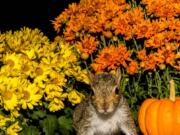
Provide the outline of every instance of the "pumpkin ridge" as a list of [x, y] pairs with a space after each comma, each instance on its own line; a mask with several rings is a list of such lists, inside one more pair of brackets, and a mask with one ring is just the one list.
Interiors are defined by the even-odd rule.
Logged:
[[174, 103], [174, 134], [172, 135], [180, 135], [180, 99], [177, 98], [175, 102]]
[[173, 110], [174, 102], [168, 99], [161, 99], [160, 101], [160, 105], [158, 109], [158, 127], [159, 125], [158, 130], [158, 135], [174, 135], [172, 134], [173, 132], [173, 116], [174, 118]]
[[152, 102], [148, 107], [146, 111], [146, 114], [145, 123], [148, 135], [157, 135], [158, 133], [158, 126], [157, 122], [158, 124], [157, 120], [158, 114], [158, 109], [160, 105], [159, 99], [154, 99], [156, 100]]
[[148, 98], [150, 99], [146, 99], [142, 104], [138, 114], [138, 119], [139, 125], [141, 130], [144, 135], [148, 135], [147, 130], [145, 124], [146, 111], [149, 106], [149, 104], [150, 104], [156, 100], [157, 99], [152, 99]]

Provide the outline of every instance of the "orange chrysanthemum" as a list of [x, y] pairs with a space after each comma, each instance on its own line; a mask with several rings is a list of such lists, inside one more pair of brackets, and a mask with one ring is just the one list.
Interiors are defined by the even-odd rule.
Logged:
[[172, 66], [176, 69], [179, 70], [180, 70], [180, 53], [178, 52], [175, 56], [175, 61]]
[[147, 37], [145, 38], [149, 38], [153, 35], [153, 31], [152, 24], [149, 19], [146, 20], [142, 19], [139, 23], [134, 26], [133, 31], [134, 35], [138, 38], [136, 39]]
[[124, 35], [125, 39], [127, 40], [131, 39], [134, 33], [134, 29], [135, 25], [139, 24], [144, 18], [143, 11], [142, 13], [142, 8], [138, 7], [133, 9], [126, 11], [128, 12], [125, 12], [118, 14], [118, 16], [112, 19], [112, 29], [114, 30], [114, 34], [117, 35], [119, 34]]
[[81, 43], [80, 41], [76, 43], [76, 45], [79, 49], [81, 53], [85, 53], [90, 55], [91, 54], [95, 51], [98, 44], [99, 44], [99, 40], [98, 42], [95, 37], [91, 36], [90, 37], [88, 36], [84, 36], [84, 39], [81, 40]]
[[140, 50], [137, 55], [137, 58], [141, 60], [144, 60], [146, 57], [146, 50], [144, 49], [142, 50]]
[[59, 15], [56, 19], [55, 17], [55, 21], [52, 22], [53, 25], [55, 30], [58, 32], [60, 32], [60, 30], [62, 26], [62, 24], [66, 23], [70, 18], [71, 14], [75, 14], [79, 9], [78, 10], [78, 5], [76, 3], [72, 3], [74, 4], [69, 5], [68, 9], [64, 9], [66, 10], [60, 14], [62, 15]]
[[180, 2], [177, 0], [142, 0], [141, 3], [146, 5], [147, 14], [150, 15], [154, 14], [154, 15], [158, 17], [169, 18], [176, 16], [178, 16], [180, 13]]
[[158, 47], [157, 52], [153, 52], [148, 55], [147, 55], [145, 50], [143, 50], [139, 51], [138, 55], [137, 56], [141, 61], [140, 66], [142, 69], [147, 70], [157, 70], [155, 69], [159, 66], [161, 67], [163, 65], [170, 65], [176, 67], [178, 66], [174, 66], [175, 64], [175, 60], [176, 60], [178, 55], [177, 55], [176, 51], [179, 47], [179, 44], [166, 44], [166, 46], [164, 47], [159, 48]]
[[154, 54], [151, 54], [147, 56], [140, 62], [140, 67], [145, 70], [156, 70], [157, 64], [156, 58]]
[[127, 69], [127, 73], [131, 75], [134, 75], [132, 74], [136, 73], [137, 69], [138, 71], [138, 65], [139, 67], [138, 62], [134, 61], [131, 61], [128, 66]]
[[131, 61], [130, 57], [129, 57], [132, 52], [133, 51], [127, 50], [127, 49], [124, 45], [120, 44], [119, 43], [118, 47], [113, 46], [115, 45], [110, 45], [110, 46], [101, 50], [99, 54], [98, 53], [96, 60], [95, 58], [94, 63], [91, 64], [91, 66], [96, 72], [100, 72], [106, 70], [111, 71], [109, 70], [113, 70], [120, 66], [122, 66], [126, 68], [127, 66], [128, 68], [127, 61]]
[[158, 33], [156, 34], [149, 39], [145, 41], [145, 46], [149, 48], [159, 48], [163, 46], [166, 46], [164, 45], [173, 41], [176, 41], [176, 37], [178, 36], [176, 32], [172, 31], [164, 31], [160, 33]]

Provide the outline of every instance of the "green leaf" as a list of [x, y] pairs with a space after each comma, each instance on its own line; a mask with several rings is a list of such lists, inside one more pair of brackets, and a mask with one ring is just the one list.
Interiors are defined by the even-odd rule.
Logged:
[[64, 110], [64, 112], [66, 116], [67, 117], [71, 117], [73, 112], [73, 111], [70, 107], [66, 107]]
[[4, 131], [0, 131], [0, 135], [5, 135], [5, 132]]
[[47, 110], [49, 105], [47, 102], [43, 102], [43, 105]]
[[42, 127], [45, 134], [46, 135], [54, 135], [56, 129], [58, 124], [57, 117], [54, 115], [47, 115], [47, 118], [46, 118], [42, 120], [40, 120], [40, 123], [39, 121], [41, 127]]
[[71, 134], [73, 130], [72, 123], [72, 119], [70, 118], [65, 117], [67, 116], [62, 116], [58, 118], [58, 122], [60, 127], [59, 128], [60, 132], [64, 135], [70, 135]]
[[36, 111], [33, 111], [32, 115], [31, 113], [30, 116], [31, 118], [37, 120], [40, 118], [44, 118], [46, 115], [46, 111], [40, 110]]
[[26, 127], [20, 134], [21, 135], [40, 135], [39, 130], [34, 126], [28, 126], [30, 127]]

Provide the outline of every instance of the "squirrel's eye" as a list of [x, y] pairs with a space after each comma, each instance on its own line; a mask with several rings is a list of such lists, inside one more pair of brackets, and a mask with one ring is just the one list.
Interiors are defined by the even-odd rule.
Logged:
[[115, 88], [115, 94], [119, 95], [117, 94], [119, 94], [119, 89], [117, 88]]
[[95, 95], [93, 90], [91, 88], [91, 93], [90, 93], [93, 97]]
[[95, 96], [92, 96], [93, 101], [95, 98]]

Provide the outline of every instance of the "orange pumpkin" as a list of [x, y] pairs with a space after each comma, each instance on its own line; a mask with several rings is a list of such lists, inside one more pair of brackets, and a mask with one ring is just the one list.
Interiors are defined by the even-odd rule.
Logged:
[[138, 120], [140, 129], [144, 135], [180, 135], [180, 98], [175, 98], [175, 93], [174, 82], [172, 79], [170, 82], [170, 99], [156, 99], [150, 98], [145, 100], [142, 104], [139, 111], [138, 116]]

